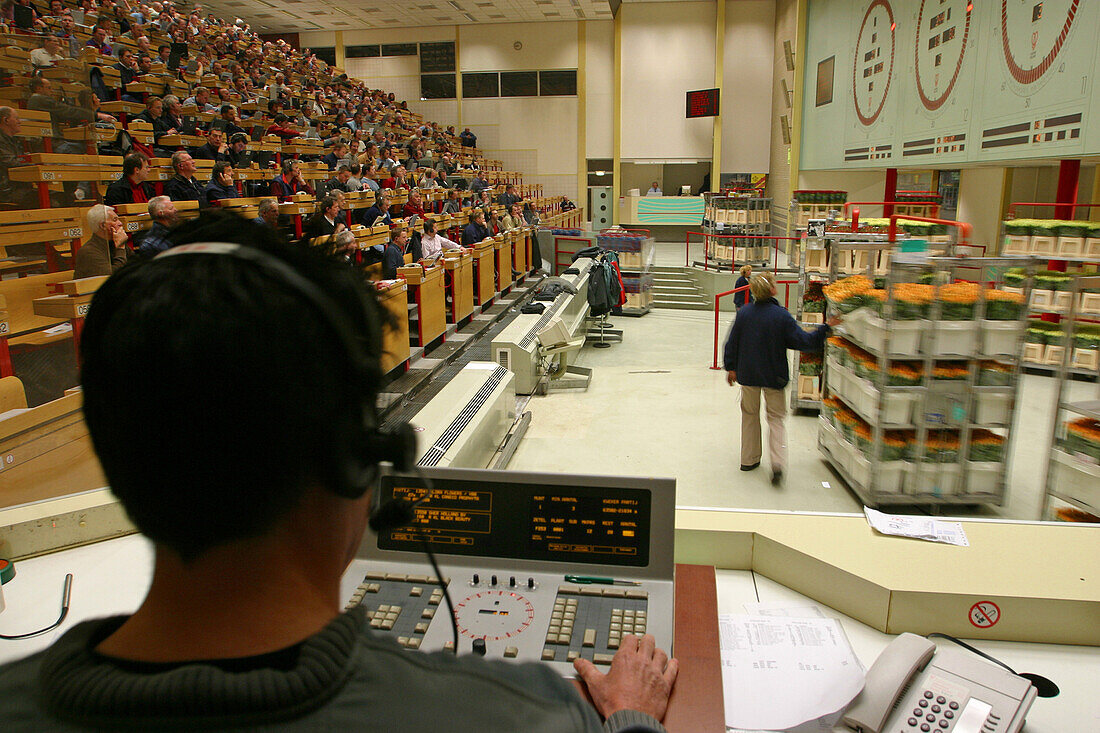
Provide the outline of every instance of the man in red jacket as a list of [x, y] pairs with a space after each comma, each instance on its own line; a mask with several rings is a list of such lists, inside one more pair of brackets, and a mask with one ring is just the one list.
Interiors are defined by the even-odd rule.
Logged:
[[281, 165], [282, 173], [274, 179], [271, 185], [271, 195], [278, 198], [279, 202], [286, 202], [294, 193], [305, 192], [315, 196], [314, 189], [306, 183], [298, 161], [293, 159], [284, 159]]
[[402, 165], [397, 165], [393, 170], [391, 177], [384, 180], [382, 184], [382, 188], [394, 189], [399, 188], [410, 188], [406, 178], [406, 168]]
[[421, 195], [419, 191], [413, 191], [410, 195], [409, 199], [403, 208], [402, 215], [406, 217], [415, 215], [422, 219], [426, 218]]

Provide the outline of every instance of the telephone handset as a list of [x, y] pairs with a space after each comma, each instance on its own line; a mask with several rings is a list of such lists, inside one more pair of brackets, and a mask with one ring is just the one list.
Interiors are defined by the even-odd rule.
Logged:
[[865, 687], [845, 712], [842, 723], [858, 733], [1018, 733], [1037, 694], [1036, 688], [1028, 680], [953, 648], [937, 649], [934, 643], [923, 637], [903, 632], [883, 651], [867, 673]]

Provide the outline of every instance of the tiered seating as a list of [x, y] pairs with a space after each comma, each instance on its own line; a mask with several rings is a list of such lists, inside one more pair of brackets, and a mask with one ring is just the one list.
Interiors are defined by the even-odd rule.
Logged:
[[[351, 137], [350, 130], [336, 128], [337, 111], [331, 103], [351, 98], [366, 107], [367, 139], [378, 129], [397, 151], [426, 124], [422, 116], [399, 106], [339, 70], [280, 44], [262, 44], [256, 36], [229, 25], [207, 26], [203, 35], [190, 37], [191, 59], [203, 61], [205, 69], [171, 71], [157, 58], [143, 60], [141, 72], [124, 86], [116, 58], [84, 45], [94, 32], [91, 25], [75, 25], [72, 38], [80, 53], [41, 71], [67, 103], [75, 104], [95, 87], [108, 90], [97, 111], [115, 118], [82, 125], [55, 125], [48, 113], [26, 109], [31, 50], [40, 47], [40, 37], [19, 32], [0, 33], [0, 103], [19, 108], [26, 157], [8, 172], [14, 184], [31, 184], [37, 192], [37, 210], [0, 213], [4, 245], [42, 244], [41, 256], [14, 256], [0, 247], [0, 274], [52, 273], [28, 278], [7, 297], [9, 330], [31, 344], [45, 327], [57, 324], [58, 301], [43, 304], [42, 314], [36, 316], [30, 301], [51, 294], [77, 249], [91, 234], [81, 226], [83, 209], [102, 200], [106, 187], [122, 175], [121, 132], [139, 149], [154, 150], [148, 182], [157, 196], [174, 174], [168, 154], [174, 150], [193, 150], [207, 143], [202, 130], [219, 120], [221, 104], [234, 104], [240, 117], [234, 123], [245, 130], [252, 159], [233, 171], [240, 198], [220, 200], [219, 206], [253, 219], [283, 159], [299, 159], [304, 180], [314, 189], [335, 174], [321, 159], [330, 149], [325, 142]], [[468, 252], [449, 253], [438, 265], [410, 263], [398, 273], [401, 283], [379, 283], [379, 296], [411, 330], [388, 335], [386, 369], [398, 368], [408, 356], [410, 342], [428, 348], [441, 338], [447, 321], [460, 324], [514, 285], [513, 267], [521, 278], [539, 265], [531, 255], [533, 231], [498, 232]], [[455, 133], [432, 124], [425, 154], [437, 162], [446, 151], [458, 167], [447, 178], [458, 187], [462, 212], [442, 214], [449, 188], [421, 190], [425, 213], [449, 239], [459, 240], [476, 202], [467, 189], [480, 170], [485, 171], [493, 201], [511, 183], [545, 227], [579, 219], [579, 212], [561, 212], [562, 197], [546, 197], [540, 184], [524, 184], [521, 172], [504, 170], [504, 162], [485, 158], [480, 149], [463, 147]], [[319, 89], [328, 108], [312, 117], [312, 127], [283, 123], [278, 135], [268, 133], [273, 121], [266, 99], [214, 73], [217, 53], [207, 55], [202, 46], [224, 54], [222, 72], [237, 64], [239, 52], [244, 52], [242, 80], [255, 59], [273, 81], [276, 70], [284, 73], [293, 105], [313, 100]], [[360, 223], [361, 212], [375, 204], [375, 193], [368, 190], [344, 193], [343, 220], [354, 241], [350, 251], [375, 279], [381, 279], [380, 265], [367, 266], [363, 253], [388, 241], [395, 230], [408, 225], [401, 214], [410, 192], [399, 188], [389, 202], [394, 225], [366, 226]], [[160, 136], [142, 115], [147, 97], [171, 94], [186, 100], [198, 84], [209, 90], [212, 112], [186, 105], [181, 112], [189, 126]], [[317, 197], [303, 192], [277, 205], [287, 235], [301, 240], [306, 222], [317, 210]], [[115, 206], [133, 245], [151, 224], [146, 203]], [[117, 22], [106, 23], [113, 47], [138, 51], [138, 42], [122, 36]], [[144, 28], [152, 51], [172, 41], [156, 25]], [[215, 161], [196, 159], [196, 179], [206, 185]], [[182, 219], [198, 216], [197, 202], [175, 202]], [[48, 17], [48, 6], [35, 0], [51, 31], [63, 28], [61, 19]], [[485, 208], [503, 218], [504, 206], [493, 204]], [[66, 150], [81, 149], [80, 153], [58, 152], [55, 140]], [[96, 23], [95, 15], [85, 14], [85, 23]], [[384, 170], [374, 175], [380, 181], [390, 175]], [[416, 221], [412, 230], [422, 232], [422, 222]]]

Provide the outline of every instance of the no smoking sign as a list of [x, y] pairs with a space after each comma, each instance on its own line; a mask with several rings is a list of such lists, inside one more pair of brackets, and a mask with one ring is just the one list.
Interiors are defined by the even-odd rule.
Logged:
[[999, 607], [991, 601], [980, 601], [971, 606], [969, 613], [969, 619], [971, 624], [978, 628], [989, 628], [995, 625], [999, 621], [1001, 613]]

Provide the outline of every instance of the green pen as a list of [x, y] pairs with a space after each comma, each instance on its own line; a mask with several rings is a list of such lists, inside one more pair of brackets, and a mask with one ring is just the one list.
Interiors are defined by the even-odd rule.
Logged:
[[565, 581], [580, 584], [624, 585], [625, 586], [639, 586], [640, 582], [613, 579], [609, 577], [590, 576], [572, 575], [568, 574], [564, 576]]

